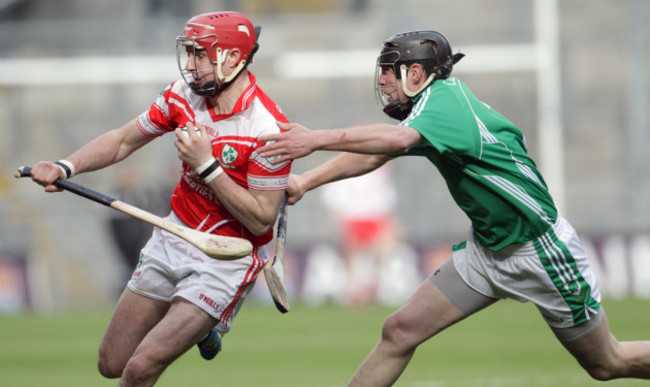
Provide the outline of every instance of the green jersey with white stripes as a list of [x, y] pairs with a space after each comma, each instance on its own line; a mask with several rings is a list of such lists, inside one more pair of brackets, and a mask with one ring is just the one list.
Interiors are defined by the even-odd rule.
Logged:
[[400, 125], [410, 127], [418, 131], [425, 140], [407, 154], [425, 156], [436, 166], [444, 178], [454, 200], [471, 220], [475, 236], [488, 249], [496, 251], [515, 243], [525, 243], [533, 240], [548, 231], [557, 218], [558, 213], [545, 183], [534, 162], [528, 157], [524, 135], [513, 123], [474, 96], [467, 86], [456, 78], [436, 81], [419, 95], [410, 114]]

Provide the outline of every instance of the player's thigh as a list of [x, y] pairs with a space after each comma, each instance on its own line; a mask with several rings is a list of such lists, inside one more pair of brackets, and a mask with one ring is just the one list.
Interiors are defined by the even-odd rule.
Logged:
[[475, 290], [466, 283], [459, 274], [456, 268], [452, 257], [442, 264], [419, 288], [403, 307], [393, 314], [387, 322], [389, 331], [392, 325], [408, 333], [409, 339], [416, 343], [421, 342], [470, 315], [496, 302], [496, 298], [489, 297]]
[[114, 311], [100, 345], [100, 362], [106, 362], [113, 366], [120, 368], [124, 366], [144, 337], [163, 317], [169, 308], [169, 303], [143, 296], [126, 288], [121, 296]]
[[498, 298], [490, 297], [476, 290], [472, 287], [462, 278], [457, 269], [455, 264], [455, 260], [460, 259], [456, 254], [441, 264], [429, 277], [429, 281], [459, 310], [466, 316], [468, 316], [479, 311], [496, 302]]
[[[447, 327], [463, 319], [467, 315], [460, 310], [429, 280], [425, 280], [412, 297], [408, 300], [404, 306], [399, 309], [388, 318], [385, 325], [385, 333], [392, 334], [405, 344], [411, 345], [421, 343]], [[399, 335], [394, 333], [399, 331]]]
[[176, 296], [165, 316], [149, 331], [135, 351], [134, 356], [142, 355], [148, 359], [152, 359], [166, 366], [196, 344], [201, 339], [217, 324], [218, 320], [211, 316], [200, 308], [186, 300]]

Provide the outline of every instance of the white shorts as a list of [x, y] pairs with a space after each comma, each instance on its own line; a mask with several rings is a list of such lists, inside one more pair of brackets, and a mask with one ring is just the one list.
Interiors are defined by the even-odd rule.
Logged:
[[[152, 236], [142, 250], [139, 262], [127, 286], [131, 290], [139, 294], [158, 300], [169, 302], [176, 297], [180, 297], [192, 303], [220, 321], [215, 329], [222, 333], [229, 331], [232, 321], [255, 282], [257, 276], [269, 258], [267, 246], [262, 246], [254, 249], [251, 255], [232, 261], [223, 261], [210, 258], [188, 242], [170, 233], [155, 227]], [[173, 211], [168, 218], [172, 222], [184, 225]]]
[[531, 242], [522, 245], [510, 246], [498, 252], [490, 251], [478, 243], [471, 231], [465, 243], [455, 247], [452, 257], [455, 268], [465, 283], [476, 291], [492, 299], [512, 298], [521, 302], [533, 301], [549, 325], [554, 328], [567, 328], [588, 322], [600, 310], [600, 294], [596, 280], [589, 267], [586, 255], [572, 226], [564, 219], [560, 217], [549, 232]]

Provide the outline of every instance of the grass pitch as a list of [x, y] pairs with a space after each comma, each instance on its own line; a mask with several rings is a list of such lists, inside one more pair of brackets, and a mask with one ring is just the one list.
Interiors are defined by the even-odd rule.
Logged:
[[[224, 339], [224, 350], [214, 361], [203, 361], [195, 349], [186, 354], [168, 369], [157, 385], [192, 387], [218, 386], [317, 387], [343, 386], [377, 341], [383, 321], [394, 309], [383, 307], [351, 309], [338, 306], [310, 307], [293, 305], [290, 314], [282, 315], [271, 306], [249, 303], [242, 310], [236, 320], [234, 329]], [[628, 380], [603, 383], [592, 381], [556, 340], [533, 306], [510, 301], [501, 302], [449, 329], [421, 346], [396, 386], [419, 387], [462, 387], [613, 386], [647, 386], [649, 382]], [[96, 370], [96, 350], [112, 310], [79, 311], [50, 315], [0, 316], [0, 385], [7, 387], [30, 386], [117, 386], [117, 381], [103, 379]], [[621, 340], [650, 339], [650, 300], [630, 300], [620, 301], [604, 300], [613, 333]]]

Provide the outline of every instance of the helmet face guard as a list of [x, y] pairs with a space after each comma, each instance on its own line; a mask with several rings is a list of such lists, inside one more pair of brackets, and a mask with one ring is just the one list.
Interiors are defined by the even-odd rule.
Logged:
[[[177, 40], [176, 49], [177, 64], [180, 72], [183, 79], [195, 94], [205, 97], [212, 97], [217, 95], [220, 91], [216, 81], [217, 77], [217, 66], [221, 66], [221, 62], [217, 65], [211, 61], [209, 68], [201, 68], [200, 61], [196, 58], [206, 54], [206, 50], [192, 40]], [[187, 70], [191, 61], [193, 71]]]
[[[405, 119], [409, 115], [413, 105], [411, 100], [404, 103], [397, 99], [390, 100], [397, 92], [397, 88], [402, 86], [398, 81], [398, 73], [395, 73], [395, 67], [400, 58], [400, 52], [396, 50], [388, 50], [384, 49], [377, 59], [377, 63], [374, 82], [375, 86], [375, 96], [378, 103], [381, 107], [383, 112], [392, 118], [401, 121]], [[380, 85], [380, 78], [385, 69], [390, 68], [395, 75], [395, 83]]]
[[[195, 94], [207, 97], [215, 97], [229, 86], [252, 60], [254, 55], [258, 48], [257, 40], [262, 27], [253, 27], [252, 23], [243, 15], [235, 12], [223, 12], [198, 15], [190, 19], [185, 25], [182, 32], [176, 39], [176, 48], [177, 64], [182, 77]], [[241, 53], [240, 61], [232, 72], [227, 76], [223, 74], [223, 65], [231, 49], [238, 49]], [[206, 66], [206, 60], [210, 65]]]

